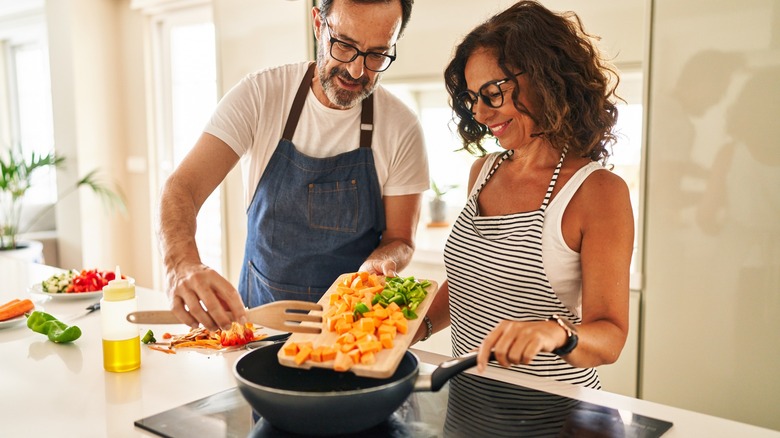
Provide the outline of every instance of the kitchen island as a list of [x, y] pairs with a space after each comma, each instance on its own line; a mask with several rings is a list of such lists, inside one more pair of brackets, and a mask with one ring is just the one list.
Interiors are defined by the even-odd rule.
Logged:
[[[73, 343], [61, 345], [52, 343], [44, 336], [29, 330], [24, 323], [0, 328], [0, 388], [2, 399], [0, 437], [52, 436], [79, 437], [129, 437], [154, 435], [134, 425], [136, 421], [236, 387], [232, 366], [245, 351], [220, 352], [181, 351], [176, 354], [165, 354], [142, 346], [141, 369], [125, 373], [110, 373], [103, 370], [99, 311], [87, 314], [85, 309], [100, 298], [66, 299], [30, 294], [29, 287], [60, 271], [51, 267], [21, 262], [0, 256], [0, 304], [15, 298], [32, 298], [37, 308], [52, 314], [69, 324], [79, 326], [84, 334]], [[592, 390], [522, 375], [492, 367], [484, 373], [484, 377], [618, 410], [674, 423], [664, 437], [780, 437], [778, 432], [719, 418], [600, 391]], [[139, 310], [167, 309], [167, 300], [162, 292], [137, 287]], [[183, 325], [166, 326], [139, 326], [141, 334], [150, 328], [156, 333], [186, 333], [189, 328]], [[449, 358], [437, 354], [413, 350], [428, 368]], [[279, 333], [268, 329], [267, 334]]]

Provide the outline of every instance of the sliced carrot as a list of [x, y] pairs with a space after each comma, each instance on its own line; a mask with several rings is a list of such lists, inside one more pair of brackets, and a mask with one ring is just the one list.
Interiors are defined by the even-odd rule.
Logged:
[[176, 351], [170, 348], [166, 348], [158, 346], [152, 345], [147, 346], [151, 349], [169, 354], [176, 354]]

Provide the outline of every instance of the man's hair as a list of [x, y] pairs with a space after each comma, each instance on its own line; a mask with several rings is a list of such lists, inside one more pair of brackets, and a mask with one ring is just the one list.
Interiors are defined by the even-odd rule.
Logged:
[[[400, 1], [402, 9], [402, 21], [400, 30], [400, 34], [402, 35], [411, 15], [414, 0], [342, 0], [340, 1], [346, 1], [352, 3], [366, 4], [377, 3], [393, 3], [397, 1]], [[321, 14], [325, 17], [327, 17], [333, 4], [334, 0], [321, 0], [320, 7]]]

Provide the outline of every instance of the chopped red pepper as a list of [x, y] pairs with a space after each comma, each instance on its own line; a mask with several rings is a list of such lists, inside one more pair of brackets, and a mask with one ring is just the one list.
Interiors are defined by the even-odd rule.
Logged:
[[254, 328], [251, 323], [247, 323], [242, 327], [239, 323], [233, 322], [230, 329], [226, 331], [222, 330], [219, 331], [221, 345], [226, 346], [234, 346], [243, 345], [254, 340]]
[[[96, 269], [92, 269], [90, 270], [83, 270], [72, 280], [71, 284], [67, 287], [66, 292], [70, 293], [89, 292], [101, 291], [108, 283], [116, 278], [114, 271], [100, 271]], [[123, 274], [122, 278], [126, 278]]]

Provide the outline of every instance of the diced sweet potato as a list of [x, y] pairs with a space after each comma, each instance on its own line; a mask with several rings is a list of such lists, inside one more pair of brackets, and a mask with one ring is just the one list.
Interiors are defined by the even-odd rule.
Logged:
[[406, 319], [397, 319], [395, 323], [395, 326], [398, 332], [402, 334], [406, 334], [408, 330], [408, 324]]
[[369, 333], [373, 333], [375, 329], [374, 320], [375, 319], [369, 318], [362, 318], [357, 321], [358, 325], [358, 329], [364, 332]]
[[310, 359], [314, 362], [322, 362], [322, 352], [323, 348], [324, 347], [320, 346], [313, 349], [310, 354]]
[[283, 350], [285, 355], [288, 356], [294, 356], [298, 353], [299, 349], [299, 348], [297, 343], [292, 342], [284, 345]]
[[374, 353], [370, 352], [365, 353], [361, 354], [360, 359], [360, 363], [364, 365], [371, 365], [375, 363], [376, 361]]
[[356, 339], [353, 333], [349, 332], [347, 332], [342, 334], [336, 339], [336, 343], [341, 344], [351, 344], [355, 343]]
[[394, 324], [392, 325], [382, 324], [377, 330], [377, 334], [379, 334], [381, 340], [382, 333], [383, 334], [390, 334], [392, 338], [396, 336], [397, 330], [396, 326]]
[[330, 347], [323, 347], [322, 354], [321, 358], [323, 362], [326, 362], [334, 360], [336, 358], [337, 352], [336, 350]]
[[392, 349], [394, 344], [393, 341], [393, 337], [390, 333], [385, 333], [380, 335], [380, 341], [381, 343], [383, 348], [388, 349]]
[[341, 352], [337, 352], [334, 361], [333, 370], [340, 372], [346, 372], [351, 368], [353, 364], [353, 360], [346, 354]]
[[294, 360], [297, 365], [300, 365], [310, 358], [310, 355], [313, 350], [310, 346], [301, 346], [299, 351], [295, 356]]

